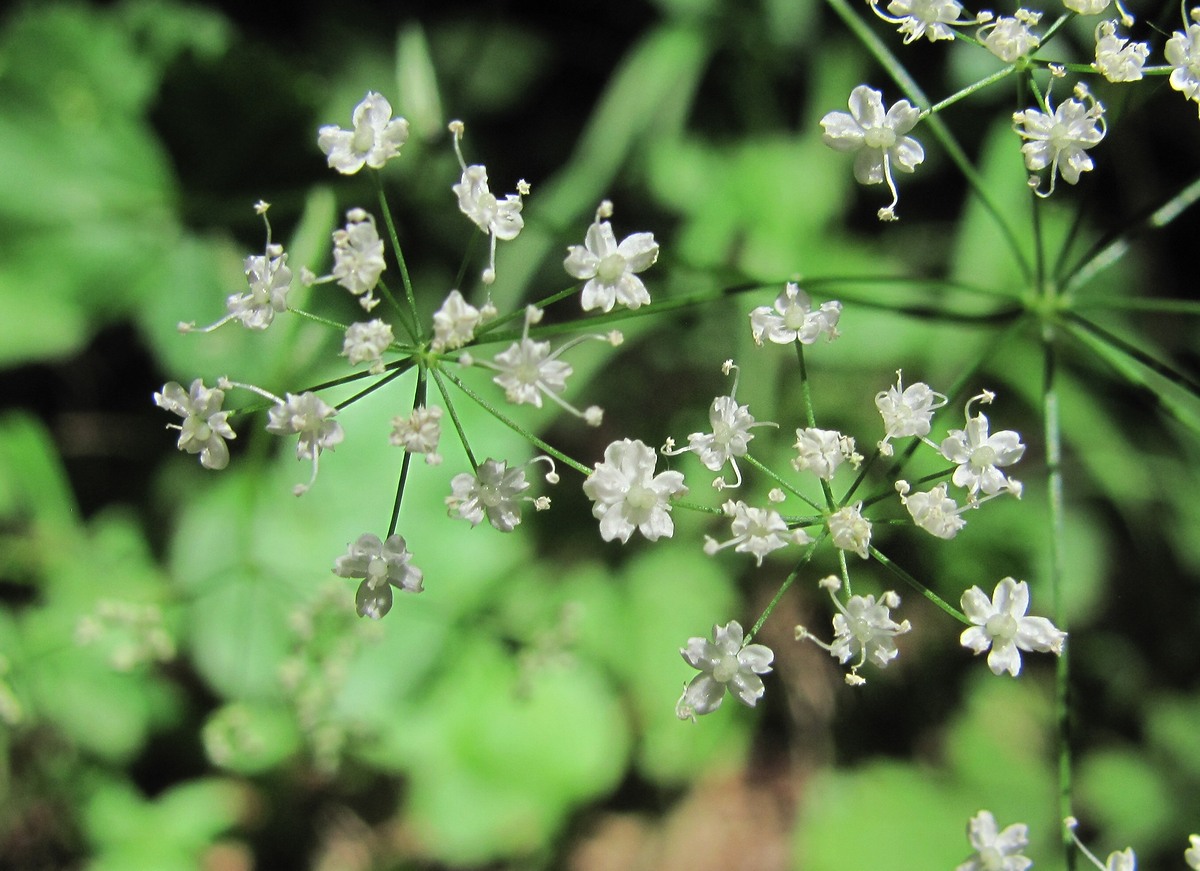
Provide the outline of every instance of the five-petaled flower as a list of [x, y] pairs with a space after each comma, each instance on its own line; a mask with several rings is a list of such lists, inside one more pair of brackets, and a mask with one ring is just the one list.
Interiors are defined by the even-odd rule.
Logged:
[[800, 544], [810, 543], [812, 539], [804, 529], [790, 530], [780, 514], [773, 509], [752, 507], [741, 501], [727, 500], [722, 507], [725, 514], [732, 519], [731, 528], [733, 538], [724, 542], [719, 542], [709, 536], [705, 536], [704, 552], [711, 556], [732, 545], [736, 552], [752, 554], [760, 568], [766, 555], [791, 543]]
[[268, 412], [267, 431], [277, 435], [298, 434], [297, 458], [312, 460], [312, 474], [308, 484], [299, 484], [294, 487], [295, 495], [303, 495], [312, 485], [317, 477], [319, 455], [325, 449], [332, 449], [344, 439], [344, 432], [340, 424], [330, 419], [338, 412], [310, 391], [300, 394], [287, 394], [285, 400], [275, 397], [276, 403]]
[[[1035, 189], [1039, 196], [1049, 196], [1054, 192], [1056, 176], [1061, 175], [1066, 182], [1076, 185], [1082, 172], [1090, 171], [1094, 165], [1086, 150], [1096, 145], [1105, 137], [1104, 107], [1095, 99], [1081, 82], [1075, 89], [1076, 98], [1068, 99], [1051, 112], [1028, 109], [1013, 114], [1013, 129], [1025, 142], [1021, 147], [1027, 167], [1032, 173], [1050, 167], [1050, 188], [1043, 193], [1038, 185]], [[1031, 186], [1038, 182], [1033, 178]]]
[[837, 548], [854, 552], [862, 558], [866, 559], [871, 538], [872, 524], [861, 515], [862, 501], [845, 506], [830, 514], [827, 523], [832, 542]]
[[1094, 68], [1110, 82], [1127, 82], [1139, 80], [1143, 77], [1143, 66], [1149, 54], [1149, 47], [1146, 43], [1130, 41], [1126, 38], [1116, 35], [1116, 21], [1104, 21], [1097, 25], [1095, 32], [1096, 42]]
[[1173, 68], [1169, 80], [1172, 88], [1181, 93], [1189, 100], [1196, 101], [1200, 109], [1200, 9], [1192, 9], [1191, 17], [1195, 23], [1190, 24], [1184, 19], [1185, 30], [1175, 31], [1164, 46], [1164, 55], [1168, 64]]
[[877, 444], [882, 455], [890, 457], [894, 451], [889, 441], [894, 438], [907, 437], [926, 438], [930, 432], [933, 412], [946, 404], [947, 397], [932, 390], [926, 383], [918, 382], [905, 388], [902, 382], [902, 372], [897, 370], [897, 383], [885, 391], [880, 391], [875, 398], [875, 404], [881, 415], [885, 428], [885, 437]]
[[982, 809], [968, 823], [968, 838], [976, 854], [957, 867], [956, 871], [1024, 871], [1032, 866], [1033, 862], [1021, 853], [1029, 844], [1027, 825], [1020, 823], [1012, 824], [1000, 831], [992, 812]]
[[825, 334], [830, 342], [840, 335], [837, 327], [842, 307], [840, 301], [826, 301], [814, 312], [810, 296], [795, 283], [788, 283], [774, 301], [774, 310], [768, 306], [755, 307], [750, 314], [752, 337], [755, 343], [761, 347], [764, 339], [777, 344], [790, 344], [796, 341], [809, 346]]
[[894, 638], [910, 631], [912, 627], [908, 620], [897, 623], [891, 618], [890, 610], [900, 605], [900, 597], [893, 591], [884, 592], [876, 602], [874, 595], [854, 595], [843, 605], [836, 594], [841, 587], [841, 581], [835, 574], [820, 580], [819, 586], [827, 590], [833, 604], [838, 611], [833, 618], [834, 640], [828, 645], [815, 638], [804, 626], [797, 626], [794, 633], [797, 640], [809, 639], [824, 649], [844, 664], [857, 658], [844, 680], [848, 685], [859, 686], [867, 681], [857, 673], [868, 660], [880, 668], [885, 668], [899, 653]]
[[618, 244], [609, 222], [601, 219], [612, 215], [612, 204], [605, 200], [597, 210], [594, 222], [588, 228], [583, 245], [570, 246], [564, 264], [565, 270], [574, 278], [587, 281], [582, 288], [581, 299], [582, 310], [589, 311], [597, 308], [609, 313], [618, 302], [630, 309], [636, 309], [652, 301], [643, 281], [635, 274], [645, 270], [656, 262], [660, 250], [651, 233], [642, 232], [629, 235]]
[[624, 439], [612, 443], [606, 448], [603, 461], [595, 464], [595, 469], [583, 483], [584, 492], [593, 502], [593, 516], [600, 520], [600, 534], [605, 541], [618, 539], [624, 544], [636, 529], [650, 541], [673, 536], [674, 527], [670, 514], [670, 499], [685, 495], [688, 491], [679, 472], [665, 471], [655, 475], [656, 456], [654, 450], [639, 440]]
[[882, 19], [898, 26], [899, 33], [904, 34], [904, 44], [909, 44], [924, 36], [930, 41], [955, 39], [952, 27], [975, 23], [975, 18], [960, 18], [963, 6], [956, 0], [889, 0], [886, 13], [878, 8], [879, 0], [870, 0], [871, 9]]
[[409, 123], [403, 118], [392, 118], [392, 108], [389, 102], [377, 92], [370, 91], [354, 109], [352, 119], [354, 129], [346, 130], [330, 124], [318, 130], [318, 146], [326, 153], [328, 165], [344, 175], [355, 174], [365, 165], [373, 169], [381, 169], [389, 159], [398, 155], [409, 134]]
[[511, 532], [521, 521], [520, 501], [524, 498], [520, 495], [531, 486], [526, 482], [524, 465], [509, 469], [506, 461], [488, 458], [480, 464], [475, 473], [460, 473], [451, 480], [452, 494], [445, 499], [450, 516], [467, 520], [473, 528], [486, 517], [493, 527], [502, 532]]
[[168, 428], [178, 429], [180, 433], [177, 443], [177, 449], [193, 454], [200, 453], [200, 463], [208, 469], [217, 470], [224, 469], [229, 463], [229, 451], [224, 439], [233, 439], [237, 436], [227, 422], [229, 412], [221, 410], [224, 399], [224, 391], [218, 388], [205, 388], [202, 379], [195, 379], [187, 392], [177, 382], [167, 382], [161, 391], [153, 394], [155, 404], [182, 417], [183, 424], [168, 424]]
[[977, 37], [987, 49], [1004, 62], [1010, 64], [1027, 55], [1040, 45], [1040, 37], [1031, 31], [1031, 27], [1040, 21], [1041, 13], [1023, 9], [1017, 10], [1012, 17], [999, 17], [981, 27], [977, 33]]
[[713, 641], [700, 637], [692, 637], [680, 652], [686, 662], [700, 671], [687, 685], [676, 707], [676, 714], [681, 719], [691, 719], [717, 710], [723, 702], [726, 689], [745, 705], [753, 707], [766, 691], [759, 675], [770, 672], [773, 653], [766, 645], [745, 643], [743, 629], [737, 621], [732, 621], [724, 626], [713, 625]]
[[881, 92], [860, 84], [852, 90], [848, 103], [850, 113], [830, 112], [820, 122], [824, 129], [823, 142], [836, 150], [855, 153], [854, 174], [857, 181], [866, 185], [886, 183], [893, 196], [891, 203], [878, 211], [879, 220], [896, 220], [895, 208], [898, 203], [898, 194], [892, 174], [894, 168], [910, 174], [925, 159], [924, 149], [917, 140], [907, 135], [920, 119], [920, 111], [906, 100], [900, 100], [885, 111]]
[[412, 562], [403, 536], [392, 534], [383, 542], [377, 535], [365, 533], [348, 546], [347, 553], [337, 558], [333, 570], [339, 577], [363, 579], [356, 593], [357, 613], [377, 620], [389, 612], [393, 602], [392, 586], [407, 592], [418, 593], [422, 591], [423, 573]]
[[953, 485], [967, 488], [970, 500], [975, 500], [979, 492], [991, 496], [1005, 489], [1019, 491], [1019, 484], [1009, 480], [1001, 469], [1020, 460], [1025, 450], [1017, 431], [1005, 430], [989, 436], [989, 419], [981, 412], [972, 418], [969, 413], [972, 404], [976, 402], [986, 404], [992, 401], [994, 394], [985, 391], [966, 402], [966, 429], [950, 431], [939, 447], [942, 455], [957, 466], [952, 477]]
[[961, 601], [964, 614], [973, 625], [961, 633], [960, 643], [977, 654], [989, 650], [988, 666], [996, 676], [1006, 671], [1014, 677], [1019, 674], [1021, 667], [1021, 651], [1050, 652], [1060, 656], [1067, 635], [1046, 618], [1025, 616], [1029, 603], [1029, 591], [1026, 582], [1007, 577], [998, 582], [991, 599], [977, 586], [964, 591]]
[[486, 168], [482, 165], [466, 165], [459, 142], [465, 129], [461, 121], [452, 121], [449, 126], [454, 138], [453, 143], [462, 172], [460, 182], [452, 186], [452, 191], [456, 194], [460, 210], [481, 230], [490, 237], [489, 264], [482, 274], [482, 283], [491, 285], [496, 279], [495, 262], [497, 240], [511, 241], [517, 237], [525, 225], [521, 213], [523, 205], [522, 196], [529, 193], [529, 186], [523, 179], [517, 183], [518, 193], [506, 195], [503, 202], [490, 192]]

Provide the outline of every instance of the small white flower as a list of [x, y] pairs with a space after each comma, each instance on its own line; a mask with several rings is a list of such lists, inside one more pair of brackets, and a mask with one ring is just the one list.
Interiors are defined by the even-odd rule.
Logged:
[[929, 491], [909, 494], [907, 482], [898, 481], [896, 486], [900, 493], [901, 500], [909, 512], [915, 524], [936, 537], [950, 540], [967, 524], [960, 516], [962, 510], [953, 499], [947, 495], [948, 486], [944, 483], [938, 484]]
[[461, 293], [455, 288], [448, 295], [439, 309], [433, 316], [433, 326], [434, 334], [431, 347], [434, 352], [454, 350], [463, 346], [474, 338], [475, 330], [481, 325], [489, 308], [487, 305], [484, 310], [478, 309], [466, 302]]
[[962, 594], [961, 603], [964, 613], [973, 625], [962, 633], [960, 643], [977, 654], [990, 650], [987, 664], [994, 674], [999, 675], [1006, 671], [1015, 678], [1021, 668], [1021, 651], [1049, 652], [1060, 655], [1068, 633], [1059, 630], [1046, 618], [1025, 616], [1030, 601], [1027, 583], [1006, 576], [996, 587], [991, 599], [977, 586], [969, 589]]
[[831, 112], [822, 117], [823, 142], [836, 150], [855, 153], [854, 174], [857, 181], [866, 185], [886, 183], [893, 196], [892, 202], [878, 212], [880, 220], [896, 220], [895, 208], [898, 203], [898, 195], [892, 175], [893, 169], [911, 173], [925, 159], [924, 149], [917, 140], [907, 135], [920, 119], [920, 111], [906, 100], [900, 100], [884, 112], [881, 92], [861, 84], [852, 90], [848, 103], [850, 113]]
[[832, 543], [840, 549], [854, 552], [864, 559], [868, 558], [868, 549], [871, 537], [872, 524], [861, 515], [861, 501], [851, 506], [846, 506], [833, 513], [827, 521]]
[[373, 169], [381, 169], [389, 159], [398, 155], [401, 147], [407, 140], [409, 131], [408, 122], [403, 118], [392, 119], [392, 108], [389, 102], [378, 93], [370, 91], [354, 109], [352, 118], [353, 130], [344, 130], [335, 125], [322, 126], [318, 132], [318, 146], [326, 153], [328, 165], [343, 174], [355, 174], [365, 165]]
[[946, 404], [948, 398], [934, 391], [926, 383], [918, 382], [905, 388], [902, 383], [902, 373], [898, 369], [896, 385], [876, 394], [875, 403], [882, 417], [885, 428], [885, 438], [877, 444], [884, 457], [894, 453], [889, 441], [894, 438], [911, 437], [925, 438], [930, 434], [933, 412]]
[[317, 475], [319, 454], [326, 449], [332, 449], [344, 439], [344, 432], [340, 424], [330, 419], [337, 414], [336, 409], [328, 405], [311, 391], [297, 395], [288, 393], [283, 401], [274, 396], [277, 404], [268, 411], [269, 422], [266, 427], [267, 431], [277, 435], [298, 434], [297, 458], [312, 460], [312, 475], [307, 485], [299, 484], [294, 489], [295, 495], [301, 495], [311, 487]]
[[618, 302], [630, 309], [636, 309], [652, 301], [643, 281], [635, 274], [645, 270], [656, 262], [660, 250], [651, 233], [645, 232], [630, 234], [618, 244], [609, 222], [600, 218], [612, 215], [611, 203], [604, 201], [597, 211], [594, 222], [588, 228], [583, 246], [571, 245], [564, 263], [565, 271], [574, 278], [585, 281], [581, 295], [582, 310], [589, 311], [597, 308], [609, 313]]
[[898, 623], [891, 619], [890, 610], [900, 605], [900, 597], [893, 591], [885, 592], [877, 602], [873, 595], [852, 595], [844, 606], [835, 594], [841, 587], [841, 581], [835, 574], [820, 580], [819, 585], [827, 590], [838, 613], [833, 618], [834, 638], [832, 643], [827, 645], [811, 635], [805, 627], [797, 626], [795, 632], [797, 640], [809, 639], [824, 649], [844, 664], [857, 657], [845, 679], [847, 685], [858, 686], [867, 682], [857, 673], [869, 659], [879, 668], [884, 668], [899, 655], [894, 638], [911, 630], [911, 625], [908, 620]]
[[440, 422], [443, 412], [441, 408], [436, 406], [419, 406], [414, 408], [408, 417], [397, 416], [392, 419], [392, 432], [389, 438], [391, 444], [398, 446], [411, 453], [422, 453], [426, 455], [425, 463], [429, 465], [441, 464], [442, 458], [436, 451], [440, 436]]
[[1112, 0], [1063, 0], [1064, 6], [1069, 10], [1081, 15], [1095, 15], [1104, 11], [1110, 4]]
[[1094, 68], [1109, 81], [1114, 83], [1136, 81], [1143, 77], [1143, 67], [1150, 50], [1146, 43], [1132, 42], [1116, 34], [1116, 21], [1102, 21], [1095, 30], [1096, 46]]
[[395, 534], [382, 541], [375, 534], [365, 533], [348, 546], [347, 553], [336, 559], [333, 572], [340, 577], [363, 579], [355, 595], [358, 615], [378, 619], [382, 617], [392, 608], [393, 599], [392, 586], [410, 593], [422, 592], [423, 572], [413, 565], [403, 537]]
[[490, 192], [486, 168], [482, 165], [466, 165], [461, 152], [460, 141], [464, 129], [461, 122], [455, 121], [450, 124], [454, 147], [462, 172], [461, 181], [451, 187], [457, 197], [460, 210], [490, 238], [489, 266], [483, 272], [482, 280], [484, 284], [492, 284], [495, 279], [495, 257], [497, 240], [509, 241], [517, 237], [524, 225], [522, 215], [522, 195], [528, 193], [528, 185], [522, 180], [517, 185], [519, 193], [507, 195], [502, 202]]
[[1035, 189], [1039, 196], [1048, 196], [1053, 193], [1056, 175], [1061, 175], [1066, 182], [1076, 185], [1082, 173], [1093, 169], [1094, 164], [1086, 149], [1093, 147], [1104, 138], [1106, 131], [1103, 106], [1095, 100], [1082, 84], [1076, 85], [1076, 93], [1081, 99], [1069, 99], [1061, 103], [1051, 115], [1032, 108], [1013, 114], [1013, 129], [1025, 142], [1022, 146], [1026, 166], [1032, 173], [1050, 167], [1050, 189], [1045, 192]]
[[956, 871], [1024, 871], [1032, 866], [1033, 862], [1021, 854], [1029, 842], [1027, 825], [1020, 823], [1010, 825], [1000, 831], [992, 812], [982, 809], [968, 823], [968, 838], [976, 854], [957, 867]]
[[999, 17], [980, 28], [977, 34], [978, 39], [997, 57], [1006, 63], [1013, 63], [1020, 58], [1028, 55], [1040, 45], [1040, 37], [1032, 32], [1031, 27], [1040, 21], [1041, 14], [1024, 9], [1018, 9], [1013, 17]]
[[371, 311], [380, 301], [372, 295], [386, 266], [383, 242], [378, 234], [373, 216], [358, 208], [347, 211], [347, 225], [332, 232], [334, 266], [330, 274], [319, 277], [304, 269], [301, 277], [307, 285], [327, 283], [335, 281], [357, 297], [364, 310]]
[[511, 532], [521, 522], [520, 494], [529, 488], [523, 466], [509, 469], [505, 460], [498, 461], [488, 458], [478, 467], [475, 474], [463, 473], [457, 475], [451, 480], [452, 495], [445, 500], [450, 516], [467, 520], [474, 527], [486, 517], [493, 527], [502, 532]]
[[734, 546], [736, 552], [752, 554], [760, 568], [766, 555], [789, 544], [806, 544], [813, 540], [803, 529], [790, 530], [780, 514], [776, 510], [750, 507], [745, 502], [728, 500], [722, 507], [726, 515], [732, 518], [731, 526], [733, 538], [724, 542], [718, 542], [709, 536], [705, 536], [704, 552], [710, 556], [727, 547]]
[[1067, 817], [1064, 821], [1064, 825], [1077, 847], [1092, 864], [1101, 871], [1136, 871], [1136, 857], [1132, 848], [1110, 853], [1105, 862], [1101, 863], [1095, 854], [1082, 843], [1075, 830], [1079, 823], [1074, 817]]
[[341, 355], [347, 357], [350, 364], [355, 365], [365, 362], [370, 363], [369, 371], [374, 374], [382, 374], [384, 370], [382, 355], [394, 340], [393, 328], [382, 320], [374, 319], [368, 322], [353, 323], [346, 331]]
[[853, 438], [844, 435], [839, 432], [814, 428], [806, 428], [796, 430], [797, 440], [794, 445], [799, 455], [790, 462], [797, 471], [811, 471], [820, 479], [831, 481], [836, 470], [844, 460], [857, 467], [863, 458], [855, 452], [855, 442]]
[[161, 392], [154, 393], [153, 398], [156, 405], [183, 418], [183, 424], [168, 424], [168, 428], [180, 430], [176, 448], [191, 454], [200, 453], [200, 463], [207, 469], [223, 470], [229, 463], [229, 451], [224, 439], [233, 439], [237, 436], [227, 422], [229, 412], [221, 410], [225, 392], [217, 388], [206, 388], [200, 378], [192, 382], [189, 390], [185, 392], [181, 385], [175, 382], [166, 383]]
[[975, 402], [990, 403], [993, 395], [985, 391], [969, 400], [966, 405], [966, 427], [962, 430], [951, 430], [940, 446], [942, 455], [957, 466], [952, 477], [953, 485], [966, 488], [971, 499], [975, 499], [978, 493], [993, 495], [1011, 486], [1001, 469], [1019, 461], [1025, 450], [1017, 432], [1006, 430], [989, 436], [989, 421], [981, 411], [974, 417], [970, 417], [970, 406]]
[[1193, 834], [1188, 837], [1190, 845], [1185, 851], [1184, 858], [1189, 867], [1195, 871], [1200, 871], [1200, 835]]
[[783, 293], [779, 294], [774, 303], [774, 311], [768, 306], [757, 307], [750, 314], [752, 337], [756, 344], [762, 346], [764, 338], [776, 344], [789, 344], [796, 342], [806, 345], [812, 345], [824, 334], [830, 342], [840, 335], [837, 327], [842, 307], [840, 301], [828, 301], [822, 304], [818, 310], [812, 311], [811, 297], [795, 283], [788, 283]]
[[686, 687], [676, 707], [676, 714], [681, 719], [690, 719], [716, 711], [723, 702], [726, 689], [745, 705], [753, 707], [766, 691], [759, 675], [770, 672], [774, 653], [762, 644], [745, 644], [743, 630], [736, 620], [722, 626], [713, 625], [713, 641], [700, 637], [692, 637], [680, 651], [685, 661], [699, 672]]
[[1173, 68], [1169, 80], [1172, 88], [1180, 92], [1189, 100], [1196, 101], [1200, 109], [1200, 10], [1192, 9], [1191, 18], [1198, 23], [1189, 24], [1184, 18], [1184, 31], [1175, 31], [1164, 46], [1164, 55], [1168, 64]]
[[593, 503], [592, 515], [600, 520], [600, 533], [605, 542], [618, 539], [625, 544], [636, 529], [651, 541], [672, 536], [673, 528], [669, 502], [671, 498], [685, 495], [688, 491], [680, 472], [666, 471], [654, 476], [656, 457], [654, 450], [639, 440], [624, 439], [612, 443], [606, 448], [603, 461], [595, 464], [595, 469], [583, 483], [584, 492]]
[[951, 40], [955, 37], [952, 27], [974, 23], [974, 18], [960, 18], [963, 6], [956, 0], [890, 0], [886, 14], [878, 9], [878, 0], [871, 0], [871, 7], [878, 17], [898, 26], [899, 32], [904, 35], [904, 44], [909, 44], [924, 36], [930, 41]]

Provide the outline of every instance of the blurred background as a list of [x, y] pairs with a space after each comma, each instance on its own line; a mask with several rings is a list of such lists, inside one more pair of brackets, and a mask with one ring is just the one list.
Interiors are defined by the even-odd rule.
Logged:
[[[984, 386], [997, 392], [992, 429], [1018, 428], [1029, 449], [1018, 470], [1026, 497], [989, 503], [951, 543], [885, 522], [905, 515], [895, 500], [876, 506], [878, 546], [947, 600], [1010, 575], [1030, 581], [1036, 614], [1050, 614], [1042, 395], [1043, 334], [1014, 316], [1030, 292], [996, 228], [932, 137], [918, 173], [901, 179], [900, 223], [875, 221], [886, 194], [854, 184], [849, 158], [822, 145], [818, 121], [863, 81], [901, 97], [833, 11], [815, 0], [578, 2], [547, 12], [519, 2], [293, 4], [282, 17], [255, 3], [12, 3], [0, 18], [0, 864], [13, 869], [825, 869], [953, 867], [967, 856], [965, 821], [981, 808], [1030, 825], [1037, 867], [1058, 867], [1053, 661], [1032, 655], [1019, 681], [995, 677], [957, 645], [959, 626], [905, 587], [900, 659], [855, 690], [824, 651], [792, 640], [798, 622], [829, 638], [830, 601], [814, 582], [837, 567], [823, 552], [761, 630], [777, 661], [757, 710], [727, 704], [695, 725], [676, 721], [673, 703], [692, 672], [677, 648], [731, 618], [750, 626], [792, 567], [785, 554], [757, 568], [737, 554], [703, 555], [702, 535], [725, 536], [708, 517], [678, 510], [673, 541], [602, 543], [575, 474], [565, 470], [550, 512], [530, 513], [512, 536], [447, 519], [442, 499], [465, 462], [446, 436], [443, 467], [414, 466], [399, 524], [427, 585], [376, 625], [353, 616], [353, 584], [329, 573], [334, 558], [363, 531], [385, 532], [401, 462], [386, 438], [391, 416], [408, 412], [412, 384], [402, 380], [341, 415], [348, 434], [303, 500], [290, 495], [308, 469], [256, 420], [240, 422], [229, 469], [212, 474], [178, 451], [151, 394], [165, 383], [226, 375], [282, 394], [340, 375], [339, 336], [287, 316], [266, 332], [179, 336], [178, 321], [214, 322], [244, 283], [242, 259], [262, 248], [261, 198], [294, 267], [327, 268], [329, 235], [351, 207], [377, 208], [369, 177], [336, 177], [315, 145], [319, 125], [343, 124], [367, 90], [380, 90], [411, 123], [412, 139], [382, 174], [423, 312], [432, 315], [471, 251], [468, 284], [486, 248], [449, 193], [459, 173], [444, 124], [463, 118], [467, 161], [485, 163], [496, 194], [529, 180], [525, 232], [501, 247], [494, 299], [503, 313], [568, 286], [560, 261], [607, 197], [617, 235], [654, 231], [663, 255], [644, 277], [656, 302], [757, 282], [762, 288], [630, 324], [622, 348], [579, 347], [568, 398], [607, 409], [599, 431], [544, 410], [518, 417], [587, 466], [623, 436], [655, 445], [703, 429], [728, 357], [743, 367], [737, 399], [780, 430], [760, 430], [754, 456], [785, 471], [802, 411], [794, 357], [752, 344], [745, 315], [798, 277], [817, 300], [843, 299], [842, 338], [807, 355], [818, 424], [855, 435], [864, 454], [881, 435], [872, 397], [903, 372], [940, 390], [978, 366], [935, 425], [935, 439], [960, 424], [961, 403]], [[1129, 250], [1078, 290], [1076, 304], [1102, 331], [1057, 339], [1067, 505], [1065, 599], [1070, 620], [1076, 812], [1098, 853], [1133, 846], [1145, 867], [1178, 867], [1188, 833], [1200, 830], [1200, 524], [1195, 317], [1162, 313], [1162, 299], [1195, 300], [1194, 211], [1150, 233], [1142, 221], [1200, 173], [1200, 122], [1162, 77], [1120, 90], [1097, 83], [1112, 126], [1090, 175], [1041, 205], [1048, 259], [1071, 265], [1119, 237]], [[1031, 253], [1030, 204], [1010, 112], [1029, 103], [1007, 82], [944, 113], [996, 203]], [[935, 100], [999, 68], [996, 59], [964, 44], [900, 46], [898, 35], [868, 20]], [[534, 450], [465, 400], [460, 411], [480, 455], [525, 460]], [[298, 287], [292, 302], [339, 320], [356, 317], [348, 294]], [[1055, 58], [1088, 62], [1094, 22], [1075, 21], [1055, 44]], [[1178, 8], [1146, 9], [1134, 35], [1156, 45], [1180, 25]], [[857, 593], [897, 587], [878, 564], [853, 566]], [[674, 461], [701, 501], [708, 477], [687, 455]], [[771, 482], [749, 475], [744, 498], [762, 502]], [[1155, 372], [1136, 351], [1170, 364]], [[487, 373], [466, 373], [486, 393]]]

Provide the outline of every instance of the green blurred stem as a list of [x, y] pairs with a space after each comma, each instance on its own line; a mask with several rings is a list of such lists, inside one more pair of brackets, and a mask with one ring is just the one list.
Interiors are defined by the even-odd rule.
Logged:
[[[375, 182], [380, 205], [388, 230], [404, 287], [406, 297], [414, 324], [419, 330], [420, 318], [415, 301], [414, 291], [391, 212], [383, 187], [381, 174], [373, 171], [372, 176]], [[414, 336], [414, 340], [421, 341], [421, 335], [419, 331]], [[393, 303], [400, 310], [398, 305], [393, 299]]]
[[869, 554], [892, 573], [949, 615], [967, 625], [971, 625], [967, 617], [902, 568], [896, 564], [874, 546], [869, 546]]
[[[397, 485], [396, 493], [388, 528], [388, 536], [395, 534], [397, 528], [400, 509], [410, 467], [412, 456], [410, 451], [405, 450], [403, 453], [402, 466]], [[417, 381], [413, 403], [414, 408], [425, 406], [427, 394], [427, 383], [426, 370], [422, 367], [418, 372]]]
[[[397, 378], [406, 372], [411, 366], [411, 361], [404, 361], [410, 364], [407, 366], [401, 366], [386, 375], [379, 380], [345, 400], [335, 405], [335, 408], [340, 411], [362, 398], [379, 389]], [[420, 376], [418, 376], [418, 383], [420, 383]]]
[[803, 501], [818, 512], [823, 512], [822, 507], [795, 488], [792, 484], [752, 456], [747, 453], [742, 457], [748, 464], [768, 477], [785, 490]]
[[[801, 393], [807, 425], [810, 428], [816, 428], [815, 415], [807, 371], [803, 344], [798, 340], [794, 342], [796, 348], [800, 372], [801, 388]], [[822, 489], [828, 510], [832, 512], [837, 507], [828, 481], [820, 479]]]
[[[466, 454], [472, 470], [478, 470], [478, 463], [474, 454], [471, 449], [460, 419], [442, 377], [444, 371], [437, 367], [432, 367], [430, 371], [436, 383], [458, 435], [461, 444]], [[450, 378], [461, 388], [461, 383], [447, 372], [446, 377]]]
[[414, 323], [410, 323], [410, 319], [407, 314], [401, 306], [388, 285], [380, 278], [377, 286], [394, 310], [397, 318], [406, 332], [414, 343], [421, 343]]
[[794, 584], [802, 568], [809, 563], [817, 547], [825, 536], [821, 536], [810, 544], [794, 568], [785, 579], [777, 592], [745, 637], [746, 644], [756, 635], [789, 588]]

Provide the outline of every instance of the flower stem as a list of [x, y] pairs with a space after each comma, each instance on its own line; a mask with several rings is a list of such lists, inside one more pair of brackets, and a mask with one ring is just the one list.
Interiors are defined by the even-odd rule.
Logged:
[[[436, 383], [458, 435], [460, 441], [473, 471], [478, 469], [478, 463], [474, 454], [471, 449], [460, 419], [442, 377], [443, 371], [438, 367], [432, 367], [430, 371]], [[449, 378], [461, 387], [461, 383], [448, 373], [444, 373]]]
[[755, 636], [778, 604], [782, 597], [798, 577], [801, 570], [811, 559], [817, 547], [825, 537], [821, 536], [810, 544], [794, 568], [783, 581], [775, 595], [745, 637], [747, 643]]
[[[419, 328], [420, 320], [413, 288], [394, 222], [383, 187], [381, 175], [377, 173], [372, 173], [376, 186], [380, 205], [393, 247], [413, 322]], [[419, 335], [415, 337], [419, 341]]]
[[[816, 428], [815, 415], [802, 342], [794, 342], [797, 352], [800, 374], [802, 400], [804, 408], [806, 424], [810, 428]], [[821, 478], [820, 482], [828, 510], [832, 512], [836, 506], [829, 482]]]
[[869, 546], [869, 553], [888, 570], [946, 613], [962, 623], [970, 625], [970, 621], [962, 612], [955, 608], [873, 546]]
[[[399, 513], [411, 463], [412, 453], [406, 450], [403, 454], [402, 465], [388, 529], [388, 536], [395, 534], [398, 524]], [[425, 370], [421, 369], [418, 374], [413, 403], [414, 408], [426, 404], [427, 382]]]

